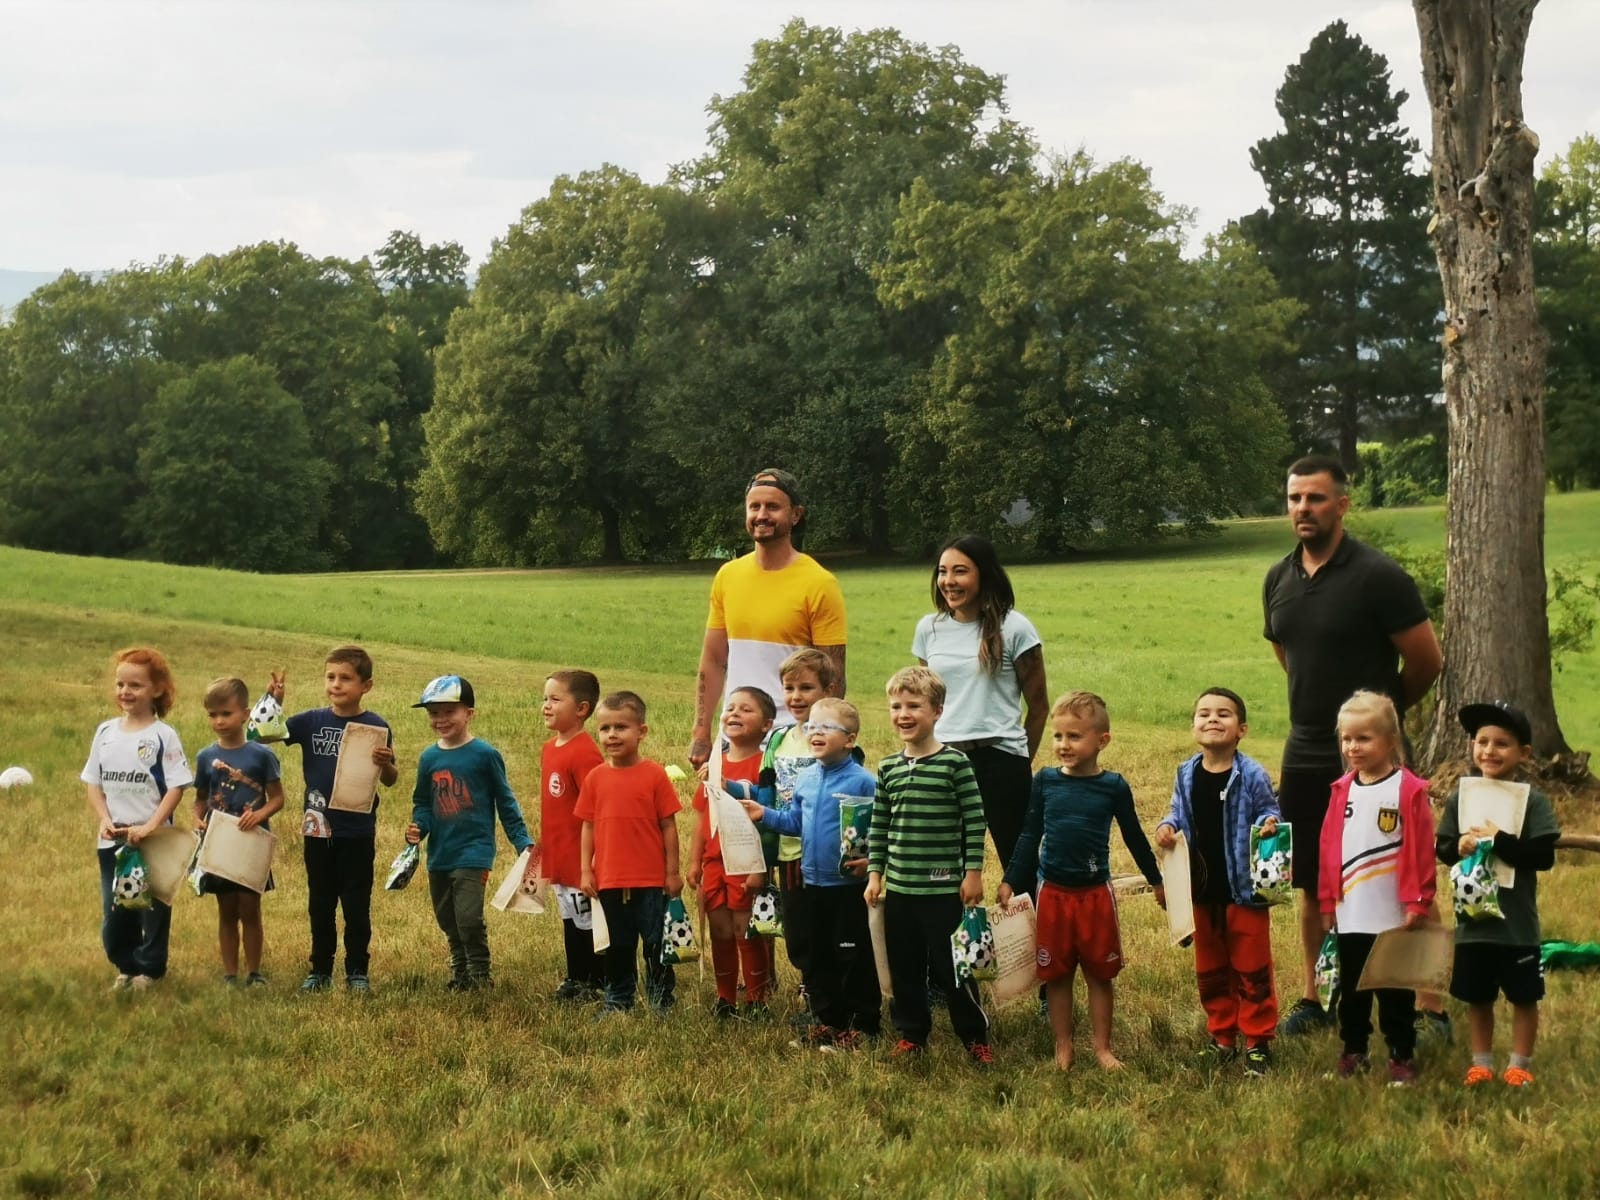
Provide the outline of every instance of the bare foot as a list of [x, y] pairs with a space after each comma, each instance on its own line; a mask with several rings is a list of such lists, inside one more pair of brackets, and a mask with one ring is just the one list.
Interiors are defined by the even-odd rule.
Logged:
[[1064, 1071], [1070, 1070], [1073, 1062], [1074, 1054], [1072, 1048], [1069, 1047], [1063, 1050], [1057, 1050], [1055, 1056], [1055, 1063], [1058, 1069]]
[[1124, 1065], [1109, 1049], [1095, 1051], [1096, 1058], [1100, 1067], [1105, 1070], [1114, 1071], [1123, 1069]]

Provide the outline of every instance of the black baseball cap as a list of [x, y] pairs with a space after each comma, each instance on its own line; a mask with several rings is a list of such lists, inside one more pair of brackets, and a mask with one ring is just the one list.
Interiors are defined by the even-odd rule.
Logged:
[[1503, 701], [1469, 703], [1459, 710], [1459, 721], [1470, 737], [1474, 736], [1482, 727], [1490, 725], [1502, 728], [1515, 734], [1521, 745], [1531, 745], [1533, 738], [1531, 723], [1522, 711]]

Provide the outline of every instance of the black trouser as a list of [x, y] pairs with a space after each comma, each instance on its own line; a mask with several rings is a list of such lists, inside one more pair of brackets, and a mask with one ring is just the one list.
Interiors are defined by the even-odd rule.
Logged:
[[839, 886], [805, 888], [805, 895], [813, 936], [811, 967], [807, 980], [812, 1010], [822, 1024], [835, 1029], [855, 1029], [875, 1037], [881, 1029], [881, 995], [863, 896], [865, 883], [849, 883]]
[[1025, 819], [1032, 783], [1031, 763], [1027, 759], [996, 746], [985, 746], [966, 751], [982, 798], [985, 820], [998, 857], [1002, 875], [1008, 868]]
[[1341, 933], [1337, 937], [1340, 963], [1340, 990], [1338, 1004], [1339, 1029], [1345, 1053], [1366, 1053], [1372, 1028], [1371, 1015], [1373, 995], [1377, 998], [1379, 1028], [1388, 1045], [1390, 1057], [1397, 1061], [1409, 1061], [1414, 1055], [1416, 1035], [1415, 992], [1407, 989], [1382, 989], [1358, 991], [1357, 986], [1377, 934]]
[[931, 1031], [932, 1021], [927, 992], [930, 982], [945, 994], [952, 1027], [964, 1045], [988, 1041], [988, 1020], [979, 1005], [976, 983], [969, 979], [959, 986], [955, 983], [951, 939], [962, 918], [963, 907], [958, 892], [931, 896], [910, 896], [890, 892], [885, 894], [885, 931], [894, 999], [891, 1003], [891, 1020], [901, 1039], [924, 1046]]
[[[593, 950], [593, 929], [579, 928], [573, 919], [568, 918], [562, 920], [566, 967], [566, 979], [597, 989], [603, 989], [606, 985], [606, 973], [604, 957]], [[587, 897], [579, 893], [584, 902], [589, 902]]]
[[778, 862], [776, 871], [783, 927], [783, 940], [788, 958], [808, 990], [813, 948], [813, 929], [808, 894], [803, 882], [801, 861]]
[[102, 942], [108, 959], [121, 974], [159, 979], [166, 974], [168, 962], [171, 908], [152, 897], [149, 908], [131, 909], [114, 906], [113, 886], [117, 847], [97, 849], [101, 880], [102, 906]]
[[311, 929], [310, 971], [331, 977], [338, 944], [337, 909], [343, 908], [346, 976], [368, 975], [371, 934], [371, 898], [374, 880], [375, 836], [368, 838], [304, 838], [303, 851], [308, 893], [307, 903]]
[[631, 1009], [635, 1004], [638, 980], [638, 956], [641, 951], [644, 959], [646, 996], [653, 1010], [664, 1011], [673, 1006], [675, 999], [675, 970], [662, 962], [666, 895], [660, 887], [648, 888], [617, 888], [600, 890], [599, 898], [611, 943], [603, 956], [607, 980], [605, 1006], [610, 1009]]

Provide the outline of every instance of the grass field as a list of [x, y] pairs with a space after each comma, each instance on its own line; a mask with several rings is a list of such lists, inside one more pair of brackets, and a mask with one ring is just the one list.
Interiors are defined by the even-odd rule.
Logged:
[[[225, 994], [217, 983], [214, 905], [183, 896], [174, 917], [172, 975], [152, 994], [113, 997], [100, 945], [90, 822], [77, 778], [92, 727], [111, 712], [108, 659], [120, 645], [154, 643], [174, 660], [181, 694], [174, 720], [191, 755], [210, 740], [197, 699], [210, 677], [239, 673], [258, 691], [270, 667], [288, 666], [291, 709], [317, 705], [322, 651], [345, 639], [365, 642], [378, 663], [371, 706], [394, 724], [403, 778], [380, 810], [380, 868], [398, 848], [426, 721], [408, 708], [428, 677], [458, 669], [478, 687], [478, 732], [502, 749], [530, 817], [537, 814], [537, 695], [549, 668], [589, 665], [608, 687], [634, 687], [652, 703], [647, 753], [681, 762], [710, 568], [268, 577], [0, 550], [0, 614], [7, 652], [0, 666], [0, 765], [26, 764], [37, 784], [0, 796], [7, 821], [0, 871], [10, 899], [0, 933], [4, 1057], [0, 1064], [0, 1186], [20, 1195], [282, 1196], [563, 1194], [610, 1197], [1277, 1195], [1595, 1195], [1600, 1164], [1600, 978], [1552, 975], [1532, 1095], [1462, 1093], [1463, 1046], [1437, 1054], [1416, 1091], [1324, 1082], [1332, 1040], [1281, 1044], [1275, 1077], [1255, 1085], [1194, 1066], [1200, 1026], [1190, 957], [1168, 948], [1151, 898], [1130, 898], [1121, 911], [1129, 966], [1118, 981], [1120, 1075], [1050, 1067], [1048, 1030], [1026, 1004], [997, 1015], [997, 1067], [976, 1075], [940, 1025], [929, 1060], [908, 1070], [871, 1055], [841, 1060], [789, 1051], [784, 1027], [714, 1027], [709, 981], [680, 968], [680, 1009], [665, 1023], [640, 1016], [600, 1027], [548, 1000], [561, 972], [556, 920], [489, 915], [499, 990], [464, 1000], [444, 993], [444, 946], [421, 890], [375, 896], [374, 993], [369, 1001], [295, 995], [307, 948], [297, 820], [298, 755], [284, 754], [290, 819], [280, 821], [279, 889], [265, 900], [267, 994]], [[1188, 705], [1205, 684], [1232, 685], [1252, 704], [1247, 752], [1274, 766], [1285, 730], [1283, 677], [1260, 635], [1260, 576], [1290, 546], [1283, 521], [1243, 522], [1200, 544], [1014, 570], [1019, 603], [1044, 634], [1051, 693], [1089, 686], [1111, 702], [1115, 739], [1103, 761], [1130, 776], [1147, 826], [1162, 812], [1174, 767], [1188, 752]], [[906, 661], [914, 622], [929, 606], [926, 567], [838, 564], [851, 615], [850, 693], [864, 708], [869, 757], [891, 750], [881, 680]], [[1541, 889], [1547, 935], [1600, 941], [1599, 865], [1566, 853]], [[1600, 571], [1600, 495], [1552, 497], [1546, 555], [1552, 564]], [[1556, 685], [1567, 740], [1582, 748], [1600, 744], [1600, 651], [1567, 661]], [[1383, 517], [1396, 537], [1424, 546], [1442, 540], [1442, 513], [1424, 508]], [[1569, 827], [1596, 829], [1600, 815], [1574, 806], [1563, 814]], [[1290, 921], [1276, 919], [1279, 965], [1291, 963]]]

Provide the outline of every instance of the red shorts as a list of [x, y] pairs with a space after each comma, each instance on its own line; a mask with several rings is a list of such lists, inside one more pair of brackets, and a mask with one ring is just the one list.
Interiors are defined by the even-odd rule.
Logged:
[[1122, 969], [1123, 959], [1114, 893], [1110, 882], [1079, 888], [1066, 888], [1046, 881], [1041, 888], [1037, 908], [1037, 977], [1045, 982], [1068, 976], [1079, 966], [1087, 976], [1102, 980], [1112, 980]]
[[719, 909], [748, 910], [753, 907], [753, 898], [750, 892], [744, 885], [745, 876], [730, 876], [725, 873], [723, 861], [719, 857], [705, 860], [702, 868], [701, 895], [703, 907], [708, 911]]

